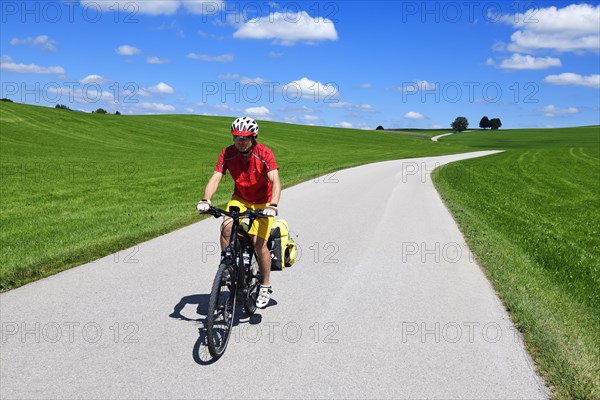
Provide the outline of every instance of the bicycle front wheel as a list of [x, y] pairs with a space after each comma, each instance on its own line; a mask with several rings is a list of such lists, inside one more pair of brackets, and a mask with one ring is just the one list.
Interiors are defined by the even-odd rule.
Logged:
[[214, 359], [220, 358], [223, 354], [227, 346], [231, 332], [235, 313], [237, 289], [237, 283], [234, 265], [229, 263], [224, 263], [219, 266], [213, 285], [209, 301], [207, 323], [207, 335], [209, 352]]

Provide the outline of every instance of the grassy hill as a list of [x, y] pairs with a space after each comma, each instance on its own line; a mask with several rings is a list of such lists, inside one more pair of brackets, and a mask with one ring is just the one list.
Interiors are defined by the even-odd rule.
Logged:
[[509, 149], [503, 153], [478, 159], [467, 160], [440, 168], [434, 175], [434, 181], [465, 235], [469, 245], [478, 258], [524, 337], [532, 355], [552, 386], [557, 398], [600, 398], [600, 134], [600, 126], [544, 130], [519, 130], [463, 133], [441, 139], [447, 143], [455, 143], [479, 149]]
[[[232, 143], [229, 131], [232, 118], [181, 115], [138, 116], [87, 114], [21, 104], [0, 102], [1, 216], [0, 290], [6, 290], [128, 247], [140, 242], [194, 222], [200, 218], [194, 208], [213, 169], [221, 149]], [[282, 184], [286, 187], [335, 170], [370, 162], [392, 159], [463, 152], [470, 149], [460, 145], [432, 142], [388, 132], [302, 126], [260, 121], [261, 133], [259, 140], [273, 149], [281, 169]], [[233, 190], [231, 178], [226, 179], [215, 200], [223, 205]]]

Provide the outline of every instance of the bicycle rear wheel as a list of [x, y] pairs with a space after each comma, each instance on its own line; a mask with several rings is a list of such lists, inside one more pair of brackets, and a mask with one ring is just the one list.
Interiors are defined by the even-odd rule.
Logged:
[[207, 335], [209, 352], [214, 359], [220, 358], [223, 354], [227, 346], [230, 336], [235, 314], [237, 287], [237, 280], [235, 274], [235, 266], [231, 263], [222, 263], [219, 267], [213, 283], [208, 307], [207, 328]]

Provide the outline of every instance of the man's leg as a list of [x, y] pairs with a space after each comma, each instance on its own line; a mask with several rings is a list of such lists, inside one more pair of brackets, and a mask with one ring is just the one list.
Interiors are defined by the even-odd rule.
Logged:
[[224, 220], [221, 226], [221, 232], [220, 239], [221, 249], [223, 252], [229, 243], [229, 240], [231, 235], [232, 225], [232, 220], [230, 217], [224, 216]]
[[271, 259], [269, 250], [267, 247], [267, 241], [263, 238], [255, 236], [254, 241], [255, 250], [257, 255], [257, 259], [262, 276], [262, 280], [261, 284], [265, 286], [270, 286]]
[[[259, 308], [265, 308], [269, 303], [272, 291], [270, 284], [270, 272], [271, 260], [270, 253], [267, 247], [267, 240], [269, 236], [273, 221], [273, 218], [260, 218], [253, 223], [249, 233], [254, 236], [253, 240], [259, 266], [262, 276], [261, 285], [256, 302], [256, 306]], [[263, 209], [265, 208], [265, 204], [255, 205], [255, 207]]]
[[266, 240], [262, 237], [256, 236], [254, 239], [254, 243], [257, 256], [257, 259], [262, 276], [261, 284], [256, 302], [257, 308], [264, 308], [269, 304], [272, 291], [270, 283], [270, 265], [271, 263], [270, 254], [266, 244]]
[[[221, 250], [224, 251], [228, 244], [231, 235], [232, 225], [232, 219], [227, 216], [223, 216], [223, 222], [221, 226], [221, 234], [220, 238]], [[230, 211], [230, 206], [234, 206], [239, 208], [241, 213], [247, 210], [247, 205], [240, 199], [235, 196], [233, 196], [226, 206], [225, 210]]]

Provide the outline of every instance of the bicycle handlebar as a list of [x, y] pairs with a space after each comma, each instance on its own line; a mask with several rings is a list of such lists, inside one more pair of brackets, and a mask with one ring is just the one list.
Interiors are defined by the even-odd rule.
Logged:
[[255, 210], [249, 209], [243, 212], [228, 211], [211, 206], [210, 206], [209, 210], [201, 214], [208, 214], [212, 215], [216, 218], [220, 218], [223, 214], [233, 219], [237, 219], [238, 220], [246, 217], [261, 218], [270, 218], [263, 214], [263, 210], [259, 209]]

